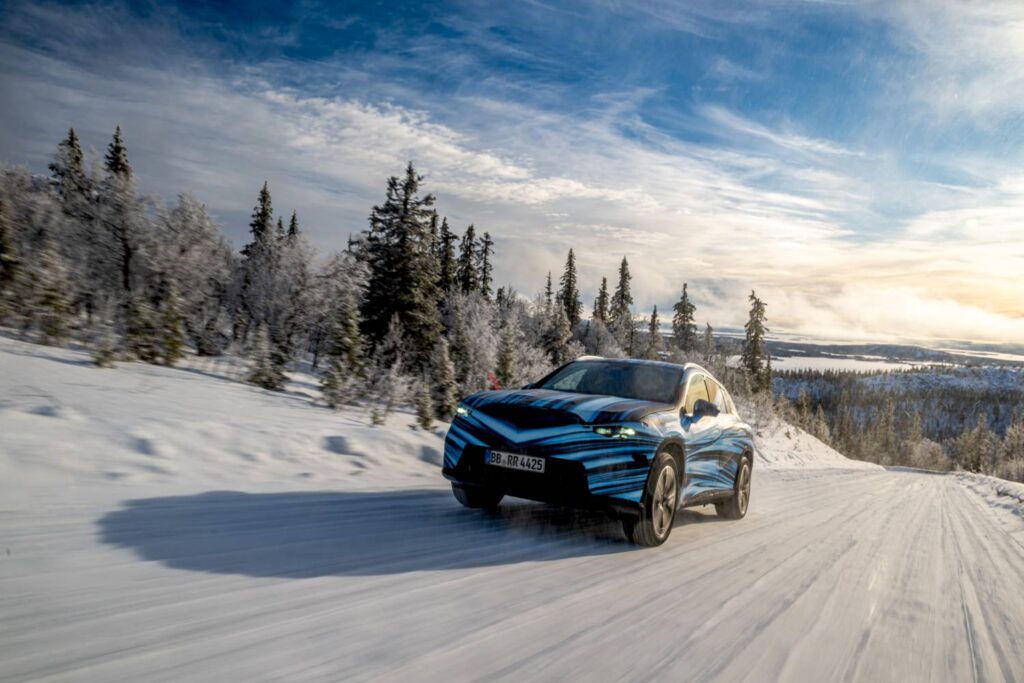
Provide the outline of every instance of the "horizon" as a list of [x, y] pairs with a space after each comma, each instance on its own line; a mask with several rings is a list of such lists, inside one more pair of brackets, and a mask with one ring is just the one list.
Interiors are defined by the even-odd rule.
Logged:
[[722, 329], [742, 326], [751, 288], [766, 302], [773, 333], [848, 340], [1010, 343], [1024, 341], [1024, 135], [1024, 7], [1005, 2], [984, 8], [952, 2], [930, 5], [863, 3], [855, 7], [782, 1], [786, 13], [722, 3], [654, 4], [640, 10], [601, 2], [495, 8], [485, 4], [447, 3], [428, 9], [346, 8], [313, 4], [258, 6], [234, 13], [230, 7], [10, 2], [1, 12], [0, 85], [8, 105], [0, 114], [0, 159], [42, 173], [68, 128], [76, 127], [86, 149], [102, 150], [120, 124], [142, 190], [168, 201], [187, 190], [208, 205], [235, 246], [244, 243], [249, 214], [265, 179], [282, 216], [296, 209], [305, 231], [322, 250], [340, 249], [383, 197], [386, 178], [413, 161], [454, 231], [473, 223], [496, 239], [496, 280], [530, 296], [542, 289], [546, 273], [560, 274], [568, 248], [575, 248], [587, 315], [602, 275], [613, 280], [619, 258], [629, 257], [638, 318], [657, 306], [664, 320], [687, 281], [701, 321]]

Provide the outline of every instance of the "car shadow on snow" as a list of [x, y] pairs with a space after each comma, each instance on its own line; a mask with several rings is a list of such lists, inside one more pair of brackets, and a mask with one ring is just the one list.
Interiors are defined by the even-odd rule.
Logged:
[[383, 492], [304, 492], [270, 493], [208, 492], [203, 494], [130, 500], [98, 520], [101, 541], [134, 551], [143, 560], [160, 562], [172, 568], [202, 572], [267, 577], [305, 578], [342, 575], [365, 576], [514, 564], [625, 552], [635, 549], [625, 541], [619, 522], [604, 514], [506, 499], [495, 513], [461, 508], [447, 490], [402, 490]]

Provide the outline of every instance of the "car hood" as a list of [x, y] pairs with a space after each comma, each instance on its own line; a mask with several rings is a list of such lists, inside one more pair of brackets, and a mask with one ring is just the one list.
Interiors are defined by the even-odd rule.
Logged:
[[465, 398], [464, 403], [474, 410], [478, 410], [490, 416], [523, 428], [536, 428], [576, 423], [597, 424], [638, 421], [651, 413], [674, 410], [674, 406], [669, 404], [610, 396], [566, 392], [543, 389], [525, 389], [480, 392]]

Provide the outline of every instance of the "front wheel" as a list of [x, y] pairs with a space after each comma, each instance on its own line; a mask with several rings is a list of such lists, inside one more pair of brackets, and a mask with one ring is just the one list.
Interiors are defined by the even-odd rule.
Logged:
[[727, 519], [736, 520], [743, 518], [747, 511], [750, 495], [751, 469], [749, 460], [747, 456], [742, 456], [734, 483], [734, 494], [729, 500], [715, 504], [716, 514]]
[[653, 462], [646, 486], [643, 505], [639, 515], [622, 519], [624, 531], [629, 540], [638, 545], [651, 547], [661, 545], [668, 538], [673, 526], [679, 498], [679, 480], [675, 461], [669, 453], [659, 453]]
[[496, 508], [504, 496], [504, 493], [487, 487], [479, 486], [472, 486], [459, 484], [452, 482], [452, 490], [455, 497], [462, 505], [468, 508], [474, 508], [491, 509]]

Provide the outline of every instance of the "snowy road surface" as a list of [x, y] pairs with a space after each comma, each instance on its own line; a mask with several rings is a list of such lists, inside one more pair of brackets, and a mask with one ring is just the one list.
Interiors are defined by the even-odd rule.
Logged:
[[[667, 545], [654, 550], [635, 549], [624, 542], [619, 527], [601, 516], [512, 500], [495, 515], [458, 508], [431, 462], [438, 436], [409, 430], [406, 417], [374, 431], [360, 414], [336, 414], [310, 406], [299, 391], [283, 397], [230, 383], [197, 371], [128, 366], [106, 371], [90, 368], [76, 352], [43, 350], [2, 339], [0, 346], [0, 681], [319, 680], [799, 680], [921, 681], [1024, 680], [1024, 524], [1017, 504], [964, 477], [864, 468], [758, 466], [748, 518], [723, 522], [701, 510], [683, 512]], [[776, 455], [786, 448], [778, 434], [768, 440]]]

